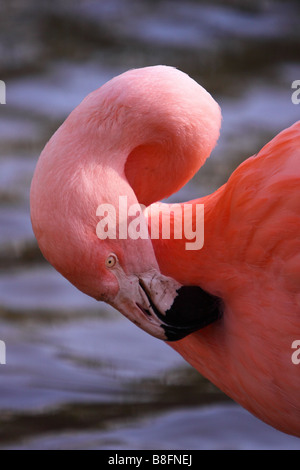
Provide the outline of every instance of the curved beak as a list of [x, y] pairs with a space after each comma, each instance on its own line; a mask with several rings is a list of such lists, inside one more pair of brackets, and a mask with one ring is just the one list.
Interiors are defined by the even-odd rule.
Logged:
[[222, 304], [220, 299], [206, 292], [198, 286], [184, 286], [173, 279], [165, 276], [154, 269], [140, 275], [127, 275], [122, 271], [116, 272], [120, 287], [118, 294], [110, 304], [141, 328], [157, 338], [168, 341], [177, 341], [217, 320], [222, 315]]

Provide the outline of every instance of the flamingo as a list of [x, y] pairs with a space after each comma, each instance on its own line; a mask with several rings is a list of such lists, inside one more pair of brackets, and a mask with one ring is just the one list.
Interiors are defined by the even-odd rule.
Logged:
[[[157, 212], [166, 210], [170, 206], [159, 201], [178, 191], [199, 170], [217, 143], [220, 131], [221, 113], [219, 106], [207, 91], [186, 74], [172, 67], [154, 66], [128, 71], [114, 78], [89, 95], [72, 112], [46, 145], [37, 163], [31, 186], [31, 217], [34, 233], [44, 257], [79, 290], [95, 299], [107, 302], [148, 333], [167, 342], [195, 368], [226, 394], [260, 419], [285, 433], [300, 436], [300, 370], [291, 359], [293, 342], [300, 339], [300, 120], [280, 133], [262, 148], [258, 154], [247, 159], [234, 171], [226, 183], [211, 195], [188, 202], [194, 209], [198, 203], [204, 205], [204, 243], [201, 249], [187, 251], [184, 237], [154, 238], [98, 238], [96, 231], [98, 222], [97, 209], [102, 203], [118, 207], [120, 195], [126, 196], [128, 205], [140, 205], [142, 217], [146, 224], [161, 224], [161, 218], [153, 217]], [[194, 223], [195, 212], [191, 211], [187, 217]], [[177, 214], [171, 213], [173, 228]]]

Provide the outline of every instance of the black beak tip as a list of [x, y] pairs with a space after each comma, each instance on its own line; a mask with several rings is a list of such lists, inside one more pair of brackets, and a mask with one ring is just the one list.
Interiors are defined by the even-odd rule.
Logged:
[[170, 309], [165, 312], [164, 324], [160, 325], [164, 328], [167, 341], [177, 341], [194, 332], [205, 327], [219, 319], [222, 315], [223, 311], [223, 304], [220, 298], [208, 293], [198, 286], [182, 286], [177, 291], [178, 294], [175, 299]]

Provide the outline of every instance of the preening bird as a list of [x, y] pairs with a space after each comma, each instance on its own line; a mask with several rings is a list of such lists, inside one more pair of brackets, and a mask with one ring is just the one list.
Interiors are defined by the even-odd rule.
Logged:
[[[178, 191], [199, 169], [209, 156], [218, 139], [221, 120], [220, 108], [208, 92], [183, 72], [167, 66], [153, 66], [129, 71], [111, 80], [85, 98], [50, 139], [39, 158], [31, 186], [31, 218], [35, 235], [44, 256], [56, 269], [81, 291], [96, 299], [108, 302], [145, 331], [167, 342], [201, 373], [232, 398], [265, 422], [287, 433], [300, 436], [300, 368], [292, 360], [292, 343], [300, 338], [300, 121], [280, 133], [256, 155], [244, 161], [233, 173], [226, 184], [208, 196], [187, 202], [189, 210], [185, 211], [183, 203], [170, 213], [170, 237], [162, 237], [162, 214], [167, 214], [170, 206], [159, 201]], [[175, 236], [175, 226], [179, 216], [179, 229], [186, 222], [195, 228], [197, 207], [204, 207], [204, 245], [198, 249], [187, 249], [187, 236]], [[129, 236], [129, 225], [133, 220], [134, 212], [117, 217], [107, 209], [112, 206], [120, 214], [120, 195], [129, 207], [139, 212], [140, 232], [146, 234], [142, 223], [149, 225], [149, 236]], [[107, 225], [107, 237], [98, 237], [97, 226], [102, 219]], [[158, 231], [159, 237], [151, 237], [150, 227]], [[117, 228], [110, 237], [109, 229], [115, 223]]]

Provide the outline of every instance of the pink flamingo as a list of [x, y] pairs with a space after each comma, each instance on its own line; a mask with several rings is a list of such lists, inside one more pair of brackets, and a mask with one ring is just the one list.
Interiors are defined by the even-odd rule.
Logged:
[[292, 344], [300, 335], [300, 121], [279, 134], [255, 156], [248, 159], [237, 168], [226, 183], [214, 193], [189, 204], [205, 204], [205, 243], [201, 250], [186, 250], [185, 239], [117, 239], [100, 240], [96, 233], [98, 205], [107, 202], [118, 208], [118, 195], [127, 195], [129, 205], [138, 203], [146, 204], [145, 219], [150, 223], [156, 210], [168, 207], [155, 202], [177, 191], [195, 174], [210, 154], [218, 139], [221, 117], [219, 106], [205, 90], [184, 73], [165, 65], [129, 71], [113, 79], [87, 97], [70, 115], [47, 144], [38, 161], [31, 188], [31, 215], [34, 232], [44, 256], [59, 272], [84, 293], [112, 305], [145, 331], [166, 341], [190, 363], [219, 388], [259, 418], [284, 432], [300, 436], [300, 368], [292, 362]]

